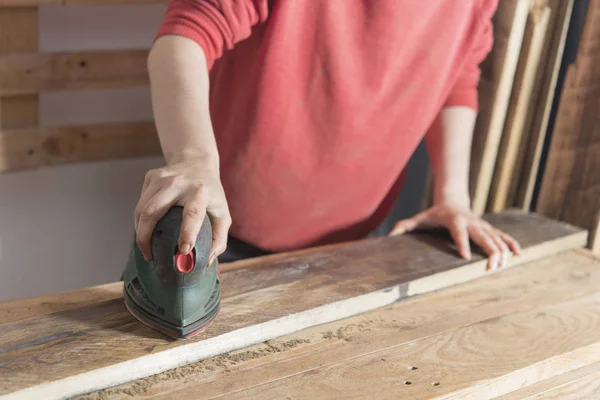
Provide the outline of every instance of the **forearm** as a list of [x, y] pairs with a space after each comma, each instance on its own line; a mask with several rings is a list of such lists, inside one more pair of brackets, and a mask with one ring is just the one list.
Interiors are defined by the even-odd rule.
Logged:
[[471, 146], [474, 127], [477, 114], [473, 109], [468, 107], [457, 106], [443, 109], [436, 123], [437, 125], [427, 134], [426, 141], [434, 179], [434, 203], [452, 202], [462, 206], [470, 206], [469, 189], [469, 171]]
[[200, 46], [188, 39], [177, 36], [163, 36], [156, 41], [149, 55], [148, 62], [153, 112], [161, 146], [165, 159], [169, 164], [185, 158], [195, 158], [218, 170], [218, 154], [209, 112], [209, 76], [204, 52]]

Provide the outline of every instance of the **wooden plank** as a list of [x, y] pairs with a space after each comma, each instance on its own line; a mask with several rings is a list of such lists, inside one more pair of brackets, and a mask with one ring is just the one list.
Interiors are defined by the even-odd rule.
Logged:
[[600, 112], [600, 37], [600, 0], [591, 0], [575, 64], [569, 66], [562, 93], [550, 146], [536, 210], [543, 214], [587, 228], [590, 232], [588, 246], [593, 247], [600, 214], [600, 131], [598, 116]]
[[539, 98], [532, 113], [534, 119], [529, 133], [526, 151], [515, 205], [526, 211], [530, 211], [533, 193], [537, 179], [543, 145], [547, 130], [559, 72], [565, 45], [568, 28], [573, 8], [573, 0], [554, 0], [550, 2], [553, 12], [552, 24], [549, 30], [551, 34], [542, 58], [545, 65], [545, 71], [540, 76], [542, 87], [538, 94]]
[[[86, 400], [147, 399], [178, 399], [193, 398], [195, 393], [202, 393], [203, 398], [222, 397], [267, 383], [308, 371], [313, 371], [346, 360], [357, 359], [363, 355], [457, 329], [483, 321], [488, 321], [512, 314], [563, 302], [567, 300], [595, 293], [600, 282], [600, 263], [586, 255], [570, 252], [558, 256], [536, 261], [525, 266], [430, 294], [414, 298], [344, 320], [314, 327], [264, 343], [86, 396]], [[420, 375], [423, 366], [412, 362], [399, 367], [396, 378], [402, 380]], [[388, 382], [369, 375], [369, 384], [385, 386]], [[295, 399], [303, 394], [290, 391], [286, 395]], [[399, 393], [389, 392], [393, 398], [408, 398]], [[408, 370], [409, 365], [417, 366], [418, 370]], [[390, 368], [398, 368], [386, 359]], [[337, 398], [354, 398], [340, 394]], [[510, 344], [515, 338], [505, 337]]]
[[[12, 52], [36, 52], [38, 48], [38, 12], [37, 8], [27, 7], [19, 7], [10, 9], [0, 9], [0, 60]], [[8, 98], [0, 98], [0, 129], [6, 129], [27, 128], [38, 125], [38, 98], [37, 94], [32, 94]]]
[[[487, 270], [487, 260], [478, 254], [468, 263], [457, 256], [448, 238], [438, 240], [427, 234], [416, 233], [402, 236], [375, 238], [289, 260], [283, 259], [270, 263], [255, 258], [256, 267], [240, 269], [223, 274], [222, 313], [209, 330], [189, 341], [172, 341], [138, 323], [126, 312], [121, 301], [116, 300], [30, 319], [0, 325], [0, 375], [11, 379], [0, 380], [0, 393], [12, 393], [11, 398], [33, 397], [43, 393], [45, 399], [60, 398], [126, 382], [287, 334], [312, 326], [344, 318], [390, 304], [404, 298], [450, 286], [493, 273]], [[512, 266], [581, 246], [588, 239], [585, 231], [538, 216], [510, 211], [486, 217], [492, 224], [512, 235], [522, 244], [522, 255], [511, 260]]]
[[489, 200], [488, 211], [497, 212], [513, 205], [515, 192], [522, 166], [526, 134], [526, 130], [530, 126], [534, 116], [532, 112], [535, 106], [532, 102], [539, 80], [535, 79], [539, 73], [541, 57], [551, 16], [551, 9], [546, 5], [546, 1], [537, 1], [530, 11], [519, 62], [515, 77], [508, 113], [498, 153], [496, 167]]
[[567, 372], [530, 386], [515, 391], [503, 396], [496, 398], [496, 400], [522, 400], [551, 399], [562, 400], [591, 399], [600, 397], [600, 362], [592, 364]]
[[0, 302], [0, 324], [19, 321], [30, 318], [37, 317], [57, 312], [70, 310], [121, 298], [122, 296], [122, 285], [119, 283], [110, 283], [89, 288], [50, 294], [42, 296], [25, 298], [12, 301]]
[[[385, 398], [391, 394], [398, 398], [421, 399], [483, 399], [503, 395], [526, 385], [544, 380], [563, 372], [600, 361], [600, 292], [565, 302], [488, 319], [456, 329], [376, 351], [356, 358], [343, 360], [245, 390], [227, 394], [227, 399], [258, 398], [266, 400], [285, 398], [287, 393], [294, 393], [298, 399], [358, 398], [368, 396], [372, 398]], [[408, 366], [418, 366], [413, 373]], [[364, 384], [375, 380], [381, 384]], [[507, 338], [514, 338], [508, 344]]]
[[138, 4], [158, 4], [167, 3], [169, 0], [0, 0], [0, 7], [14, 7], [37, 6], [54, 5], [54, 6], [77, 5], [115, 5]]
[[0, 132], [0, 172], [28, 169], [44, 166], [78, 162], [98, 161], [121, 158], [160, 155], [161, 150], [154, 122], [130, 122], [124, 123], [55, 127], [26, 129]]
[[147, 85], [149, 81], [147, 70], [147, 50], [120, 50], [116, 51], [98, 51], [67, 53], [21, 53], [5, 54], [0, 57], [0, 89], [3, 96], [31, 94], [47, 91], [101, 89], [143, 86]]
[[494, 45], [490, 54], [481, 66], [482, 71], [479, 97], [481, 101], [480, 111], [477, 119], [473, 141], [471, 157], [470, 187], [472, 191], [472, 207], [475, 213], [483, 214], [486, 206], [497, 155], [508, 106], [526, 24], [530, 4], [530, 0], [506, 0], [498, 3], [498, 8], [493, 18], [494, 26]]

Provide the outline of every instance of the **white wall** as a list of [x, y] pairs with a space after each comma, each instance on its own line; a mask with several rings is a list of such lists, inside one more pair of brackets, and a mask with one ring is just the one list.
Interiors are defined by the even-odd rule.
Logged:
[[[126, 259], [133, 232], [132, 215], [144, 174], [150, 168], [160, 165], [161, 158], [151, 158], [64, 166], [0, 175], [0, 301], [84, 287], [118, 280]], [[145, 6], [87, 6], [43, 7], [40, 11], [40, 51], [66, 51], [141, 48], [149, 47], [164, 12], [164, 5]], [[152, 118], [148, 88], [138, 89], [42, 94], [40, 101], [40, 123], [46, 125], [135, 120], [147, 120]]]

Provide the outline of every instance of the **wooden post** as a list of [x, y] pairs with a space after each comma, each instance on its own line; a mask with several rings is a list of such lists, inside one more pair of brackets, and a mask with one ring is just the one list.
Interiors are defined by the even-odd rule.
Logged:
[[[10, 53], [23, 52], [38, 52], [38, 7], [22, 7], [4, 8], [0, 7], [0, 57]], [[0, 129], [32, 128], [37, 126], [39, 118], [38, 98], [37, 94], [3, 97], [0, 98]]]

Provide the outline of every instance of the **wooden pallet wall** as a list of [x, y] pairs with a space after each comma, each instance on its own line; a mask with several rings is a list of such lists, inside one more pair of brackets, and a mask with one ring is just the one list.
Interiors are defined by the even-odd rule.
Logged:
[[37, 168], [50, 165], [131, 157], [160, 155], [160, 146], [153, 121], [70, 126], [46, 127], [39, 125], [38, 95], [43, 92], [105, 89], [143, 86], [148, 85], [146, 66], [147, 50], [103, 51], [48, 53], [38, 51], [38, 7], [43, 5], [56, 6], [81, 5], [109, 5], [163, 3], [167, 0], [0, 0], [0, 172]]

